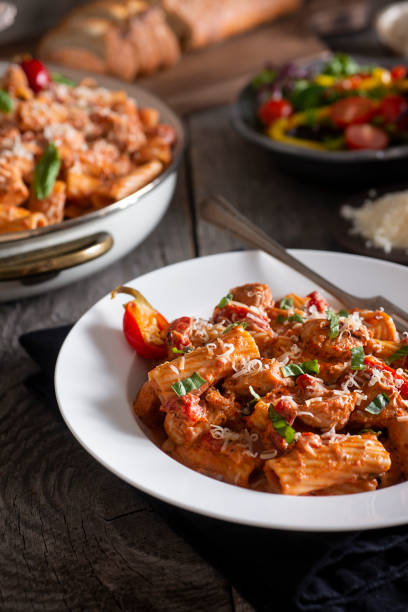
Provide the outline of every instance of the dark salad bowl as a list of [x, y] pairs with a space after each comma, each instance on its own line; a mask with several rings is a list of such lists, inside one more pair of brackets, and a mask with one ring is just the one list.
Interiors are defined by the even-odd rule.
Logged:
[[[232, 123], [236, 130], [246, 139], [268, 150], [279, 164], [286, 170], [311, 178], [326, 182], [336, 180], [358, 183], [365, 183], [371, 186], [393, 180], [406, 178], [408, 174], [408, 144], [394, 145], [382, 150], [360, 150], [324, 151], [308, 148], [274, 140], [264, 133], [264, 128], [257, 116], [259, 104], [259, 94], [251, 82], [242, 90], [232, 108]], [[318, 73], [332, 57], [330, 53], [323, 53], [316, 57], [288, 65], [287, 70], [297, 71], [300, 76], [304, 73]], [[391, 68], [397, 64], [408, 64], [399, 58], [363, 58], [354, 56], [355, 61], [363, 65], [371, 65]], [[347, 186], [341, 183], [342, 188]]]

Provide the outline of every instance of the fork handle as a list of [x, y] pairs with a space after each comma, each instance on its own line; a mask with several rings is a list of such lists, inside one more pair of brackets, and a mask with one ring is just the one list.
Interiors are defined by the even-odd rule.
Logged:
[[208, 222], [225, 230], [226, 229], [251, 245], [260, 249], [289, 266], [321, 287], [334, 296], [345, 306], [350, 308], [356, 305], [356, 298], [350, 294], [336, 286], [294, 257], [288, 253], [286, 249], [260, 229], [253, 224], [244, 216], [240, 213], [223, 197], [219, 195], [214, 195], [203, 200], [200, 205], [200, 213], [202, 218]]

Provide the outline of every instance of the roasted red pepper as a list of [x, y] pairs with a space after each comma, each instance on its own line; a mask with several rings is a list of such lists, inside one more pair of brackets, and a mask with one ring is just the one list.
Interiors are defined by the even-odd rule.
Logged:
[[165, 340], [168, 327], [168, 322], [158, 311], [153, 308], [140, 292], [132, 288], [124, 286], [118, 286], [112, 291], [111, 296], [113, 298], [119, 293], [125, 293], [131, 295], [134, 299], [124, 305], [125, 311], [123, 319], [123, 329], [126, 339], [129, 344], [141, 357], [149, 359], [158, 359], [166, 357], [167, 353], [167, 346]]
[[370, 356], [366, 356], [364, 360], [365, 364], [376, 369], [390, 372], [395, 380], [403, 381], [403, 383], [398, 389], [400, 394], [403, 399], [408, 399], [408, 380], [403, 376], [397, 373], [396, 370], [387, 365], [374, 357]]

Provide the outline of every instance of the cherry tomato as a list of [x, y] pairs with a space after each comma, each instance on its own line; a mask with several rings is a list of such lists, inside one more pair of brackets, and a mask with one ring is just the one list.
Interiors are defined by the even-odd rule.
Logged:
[[391, 75], [394, 80], [399, 80], [405, 78], [407, 74], [407, 69], [405, 66], [401, 65], [396, 65], [391, 71]]
[[370, 124], [364, 123], [365, 124], [353, 125], [348, 126], [345, 131], [345, 137], [347, 145], [350, 149], [359, 150], [367, 149], [376, 150], [384, 149], [387, 147], [389, 140], [387, 133], [382, 129]]
[[374, 103], [367, 98], [355, 96], [338, 100], [331, 108], [331, 117], [333, 122], [340, 127], [345, 127], [349, 125], [369, 122], [375, 111]]
[[327, 310], [329, 306], [328, 303], [324, 297], [317, 291], [313, 291], [305, 297], [309, 297], [309, 300], [307, 304], [308, 307], [315, 306], [318, 312], [323, 313]]
[[30, 88], [36, 93], [45, 89], [48, 88], [51, 81], [51, 77], [46, 67], [37, 59], [30, 59], [28, 60], [23, 60], [20, 65], [24, 72], [27, 78]]
[[286, 100], [283, 99], [279, 100], [269, 100], [262, 104], [258, 111], [258, 115], [260, 119], [265, 125], [269, 125], [275, 120], [279, 118], [285, 118], [291, 116], [293, 113], [293, 107], [291, 103]]
[[404, 97], [397, 95], [388, 95], [383, 98], [379, 106], [378, 111], [379, 115], [384, 118], [385, 122], [389, 123], [397, 121], [402, 114], [408, 109], [408, 104]]

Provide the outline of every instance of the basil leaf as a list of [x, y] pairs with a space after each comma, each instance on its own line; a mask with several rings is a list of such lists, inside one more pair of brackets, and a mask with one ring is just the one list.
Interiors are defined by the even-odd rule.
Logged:
[[276, 317], [276, 323], [282, 324], [283, 323], [288, 320], [288, 318], [281, 314]]
[[177, 354], [185, 354], [191, 352], [193, 349], [193, 347], [189, 346], [184, 349], [177, 349], [176, 347], [172, 347], [171, 352]]
[[229, 325], [223, 332], [223, 334], [227, 333], [230, 330], [238, 326], [242, 326], [245, 330], [247, 328], [248, 324], [246, 321], [239, 321]]
[[402, 346], [395, 352], [385, 359], [385, 364], [390, 365], [393, 361], [408, 355], [408, 345], [403, 345], [405, 346]]
[[261, 398], [258, 393], [254, 391], [253, 387], [250, 384], [249, 389], [249, 391], [253, 397], [253, 398], [257, 400], [257, 401], [261, 399]]
[[371, 433], [376, 435], [377, 437], [382, 434], [382, 432], [381, 430], [377, 431], [372, 430], [374, 429], [368, 428], [364, 428], [357, 432], [357, 435], [360, 435], [366, 433]]
[[350, 314], [347, 310], [343, 309], [341, 309], [338, 313], [338, 317], [349, 317], [350, 315]]
[[326, 312], [326, 317], [330, 324], [330, 336], [329, 334], [330, 339], [334, 339], [338, 337], [339, 333], [339, 319], [338, 315], [336, 315], [332, 309], [327, 309]]
[[299, 314], [295, 313], [294, 315], [290, 316], [288, 320], [291, 321], [295, 321], [303, 324], [304, 320]]
[[294, 441], [295, 435], [295, 431], [289, 424], [274, 408], [272, 404], [270, 404], [268, 410], [268, 415], [272, 422], [274, 428], [279, 435], [286, 440], [287, 443], [290, 444]]
[[33, 187], [35, 195], [38, 200], [42, 200], [48, 196], [52, 190], [54, 184], [59, 172], [61, 162], [58, 151], [54, 143], [50, 143], [40, 158], [35, 167], [34, 172], [34, 176]]
[[304, 374], [319, 374], [319, 365], [317, 359], [309, 361], [299, 364], [291, 364], [281, 367], [281, 372], [284, 377], [294, 376], [298, 376]]
[[384, 391], [375, 397], [365, 408], [365, 411], [375, 415], [379, 414], [386, 406], [390, 401], [388, 396]]
[[195, 371], [191, 376], [184, 379], [173, 384], [170, 388], [179, 396], [183, 396], [193, 390], [201, 387], [206, 381]]
[[218, 308], [222, 308], [228, 304], [233, 298], [233, 295], [229, 293], [230, 294], [228, 294], [222, 298], [218, 304]]
[[13, 101], [9, 94], [4, 90], [0, 88], [0, 111], [5, 114], [6, 114], [10, 113], [13, 109], [13, 105], [14, 107]]
[[75, 82], [70, 79], [59, 73], [52, 73], [51, 75], [52, 81], [58, 83], [66, 85], [71, 87], [75, 87]]
[[361, 370], [365, 369], [364, 361], [365, 357], [364, 349], [361, 345], [356, 347], [352, 347], [350, 352], [351, 354], [351, 365], [352, 369], [357, 370]]
[[244, 416], [248, 416], [251, 415], [257, 402], [261, 399], [259, 395], [255, 392], [252, 386], [250, 384], [249, 389], [249, 391], [253, 398], [253, 399], [249, 401], [247, 405], [243, 408], [241, 412]]
[[288, 310], [292, 307], [293, 307], [293, 300], [292, 298], [288, 298], [284, 297], [280, 302], [279, 308], [281, 309]]

